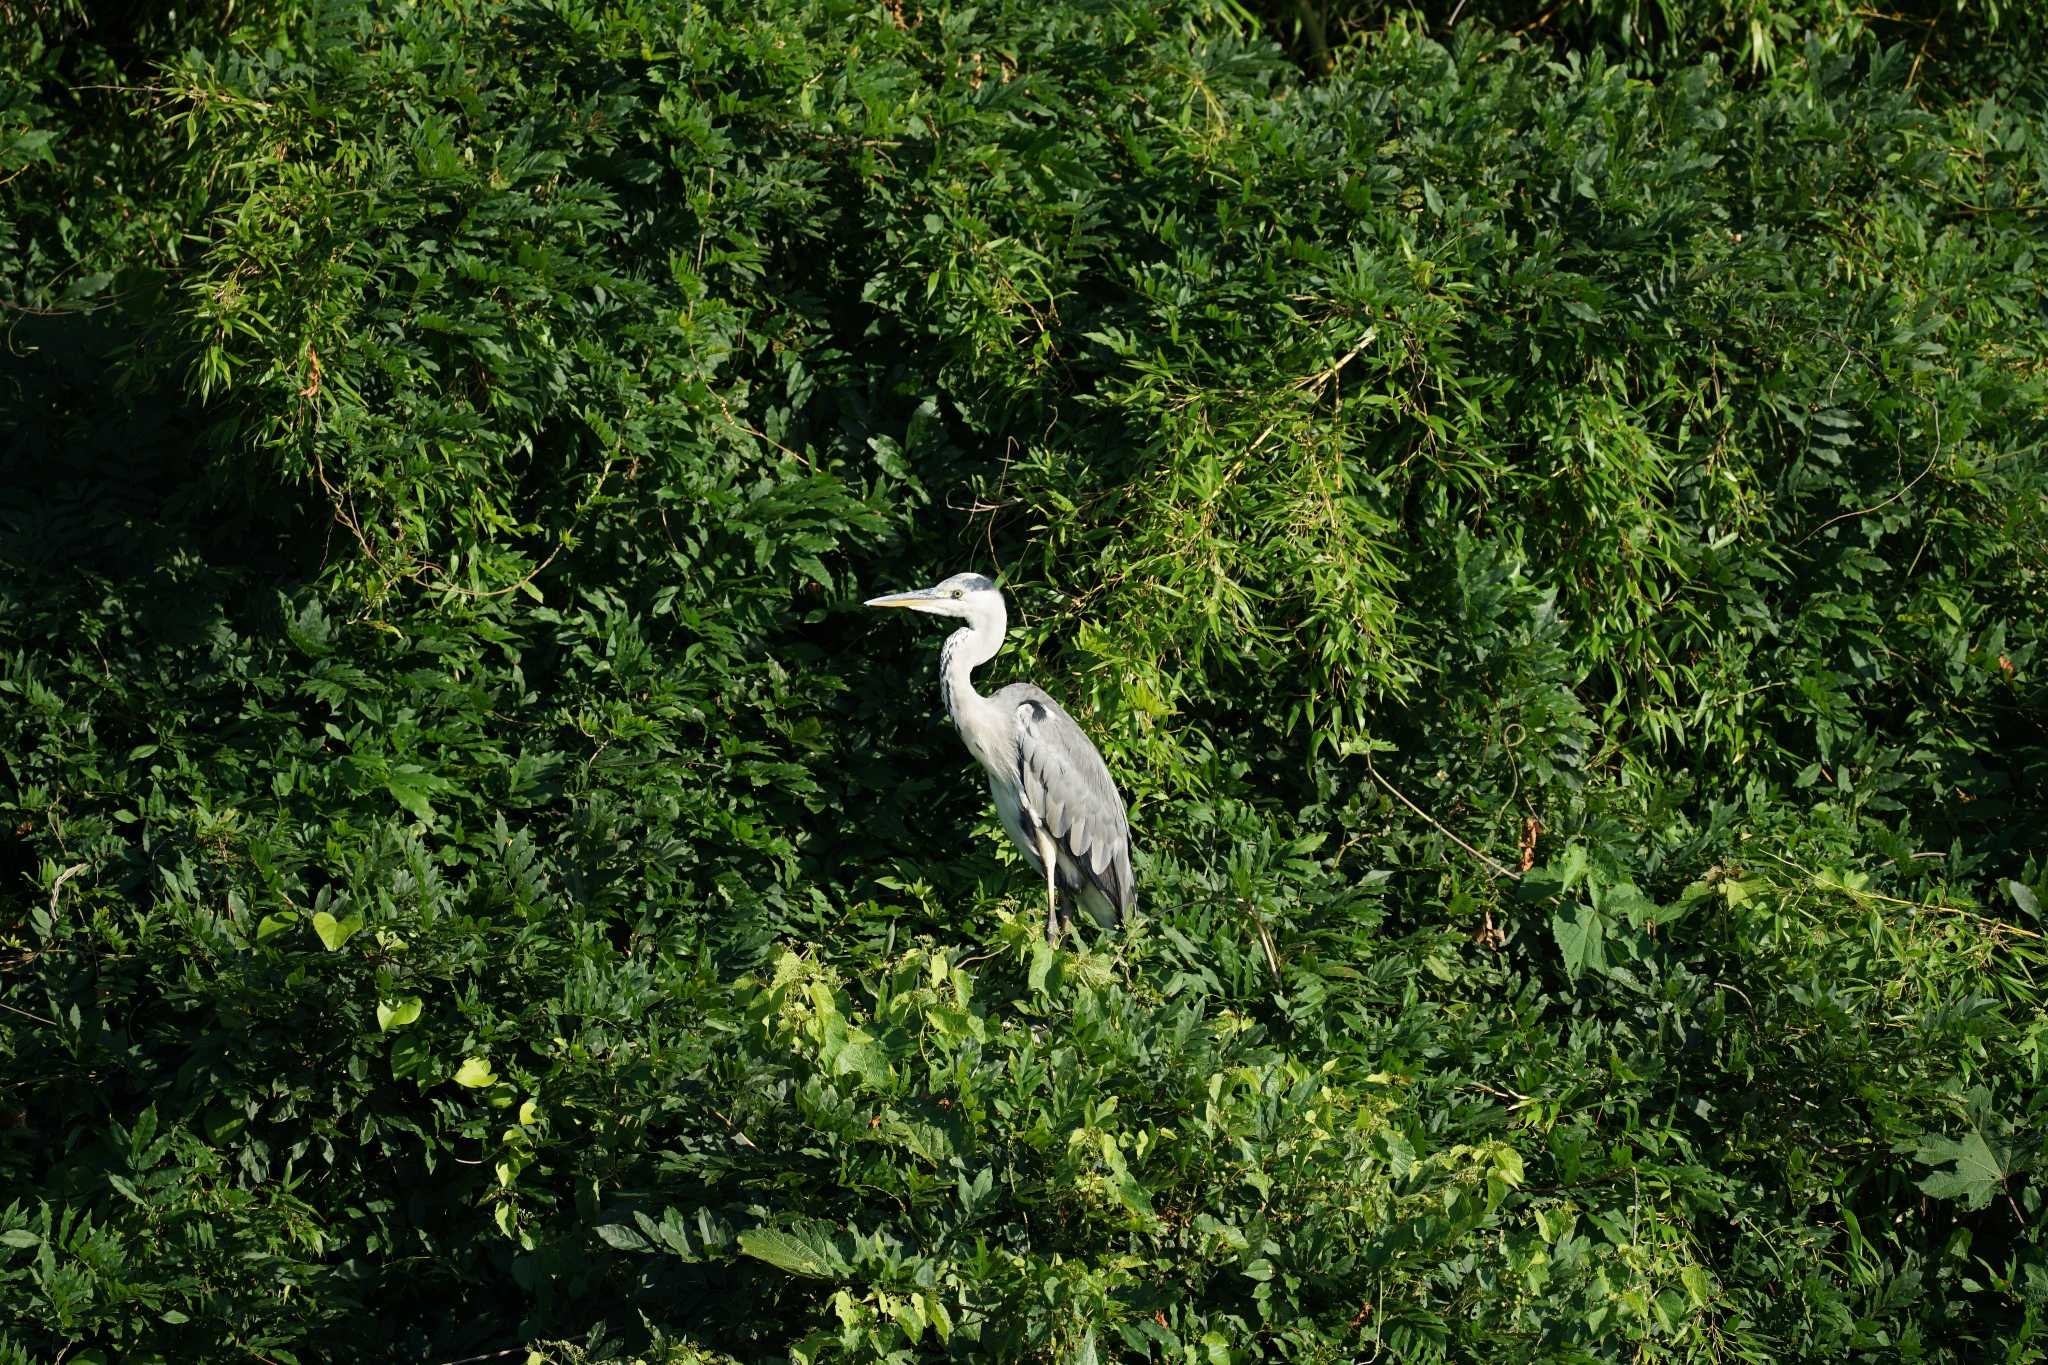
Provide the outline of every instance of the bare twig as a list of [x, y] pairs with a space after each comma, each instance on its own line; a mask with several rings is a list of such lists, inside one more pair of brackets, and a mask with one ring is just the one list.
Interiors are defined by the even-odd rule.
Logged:
[[52, 1027], [58, 1027], [58, 1021], [0, 1002], [0, 1010]]
[[740, 1145], [751, 1150], [760, 1150], [731, 1119], [714, 1107], [710, 1111], [723, 1122], [731, 1131], [736, 1142]]
[[[534, 1346], [527, 1344], [440, 1363], [443, 1365], [478, 1365], [482, 1362], [499, 1360], [524, 1353], [532, 1355]], [[577, 1337], [558, 1339], [565, 1343], [572, 1344], [584, 1341], [589, 1333]]]
[[1738, 987], [1730, 983], [1716, 980], [1710, 984], [1729, 991], [1739, 996], [1753, 1013], [1755, 1007], [1749, 997]]
[[1364, 753], [1368, 770], [1375, 780], [1411, 810], [1468, 853], [1498, 874], [1511, 880], [1520, 880], [1520, 875], [1474, 847], [1462, 839], [1411, 800], [1383, 776], [1378, 773], [1368, 749]]
[[88, 864], [82, 862], [71, 865], [59, 873], [52, 884], [49, 901], [49, 908], [52, 915], [56, 913], [60, 893], [65, 883], [88, 869]]
[[1468, 1080], [1465, 1086], [1510, 1102], [1515, 1107], [1519, 1108], [1535, 1102], [1537, 1098], [1475, 1080]]
[[1276, 987], [1285, 989], [1276, 952], [1270, 933], [1263, 918], [1249, 900], [1245, 900], [1244, 905], [1254, 924], [1270, 972]]
[[1935, 436], [1935, 450], [1924, 468], [1911, 480], [1888, 497], [1869, 507], [1843, 512], [1823, 522], [1799, 538], [1794, 544], [1802, 544], [1829, 527], [1842, 521], [1865, 516], [1881, 510], [1902, 498], [1935, 469], [1941, 458], [1940, 433], [1940, 414], [1938, 408], [1934, 412]]
[[1934, 914], [1946, 915], [1970, 920], [1987, 927], [1994, 935], [2005, 934], [2041, 941], [2045, 935], [1993, 917], [1954, 907], [1903, 899], [1851, 886], [1803, 867], [1777, 854], [1765, 850], [1766, 855], [1807, 877], [1818, 888], [1843, 892], [1853, 899], [1871, 900]]
[[491, 590], [471, 590], [444, 582], [433, 586], [432, 590], [478, 600], [489, 599], [505, 595], [525, 587], [550, 566], [562, 550], [563, 544], [559, 542], [550, 554], [521, 579], [503, 588]]

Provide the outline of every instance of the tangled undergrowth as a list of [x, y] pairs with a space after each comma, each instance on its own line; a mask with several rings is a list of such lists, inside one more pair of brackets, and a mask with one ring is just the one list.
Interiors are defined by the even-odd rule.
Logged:
[[[2042, 1355], [2048, 577], [2041, 226], [2048, 184], [2038, 19], [1991, 3], [1874, 16], [1831, 0], [1639, 5], [1352, 7], [586, 3], [321, 6], [278, 0], [86, 21], [77, 5], [16, 7], [0, 99], [1, 444], [0, 1360], [460, 1358], [520, 1348], [564, 1360], [2033, 1360]], [[1142, 915], [1127, 933], [1052, 952], [972, 766], [936, 718], [935, 639], [858, 613], [861, 597], [971, 568], [1004, 576], [1016, 629], [988, 676], [1041, 682], [1085, 720], [1132, 803]]]

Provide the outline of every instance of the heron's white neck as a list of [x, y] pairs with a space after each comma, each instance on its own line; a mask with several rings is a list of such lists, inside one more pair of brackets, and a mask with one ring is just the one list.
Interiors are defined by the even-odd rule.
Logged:
[[972, 685], [972, 670], [994, 657], [1000, 648], [1005, 632], [1005, 621], [974, 619], [971, 624], [952, 633], [946, 640], [940, 659], [940, 681], [943, 704], [957, 727], [966, 728], [963, 712], [975, 710], [983, 701]]
[[999, 651], [1007, 629], [1007, 609], [999, 591], [977, 591], [968, 596], [960, 613], [967, 625], [948, 636], [940, 657], [940, 682], [943, 703], [963, 741], [986, 767], [998, 763], [1003, 724], [995, 709], [973, 689], [972, 670], [991, 659]]

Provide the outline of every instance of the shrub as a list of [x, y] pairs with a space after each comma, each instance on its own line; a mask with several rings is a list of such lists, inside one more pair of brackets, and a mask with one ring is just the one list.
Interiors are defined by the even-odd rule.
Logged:
[[[2048, 1288], [2040, 1222], [2047, 493], [2038, 236], [2044, 133], [2025, 14], [1983, 5], [1901, 47], [1883, 20], [1813, 4], [1744, 30], [1725, 6], [1575, 7], [1539, 24], [1513, 6], [1315, 19], [1325, 43], [1236, 7], [596, 4], [218, 8], [89, 27], [75, 8], [18, 15], [0, 125], [9, 430], [0, 499], [0, 809], [13, 833], [0, 912], [0, 1359], [373, 1356], [722, 1359], [2022, 1359], [2035, 1355]], [[968, 567], [1004, 572], [1018, 625], [991, 673], [1041, 680], [1085, 719], [1133, 805], [1142, 915], [1126, 934], [1048, 949], [1025, 876], [933, 704], [931, 638], [858, 615], [860, 597]]]

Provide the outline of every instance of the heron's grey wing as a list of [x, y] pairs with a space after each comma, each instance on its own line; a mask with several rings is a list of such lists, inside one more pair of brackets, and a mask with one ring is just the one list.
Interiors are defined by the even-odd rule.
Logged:
[[1073, 718], [1046, 694], [1025, 684], [1003, 689], [997, 700], [1015, 707], [1020, 786], [1026, 812], [1045, 827], [1088, 885], [1099, 891], [1120, 917], [1129, 913], [1135, 903], [1134, 881], [1130, 864], [1130, 839], [1124, 805], [1103, 759]]

